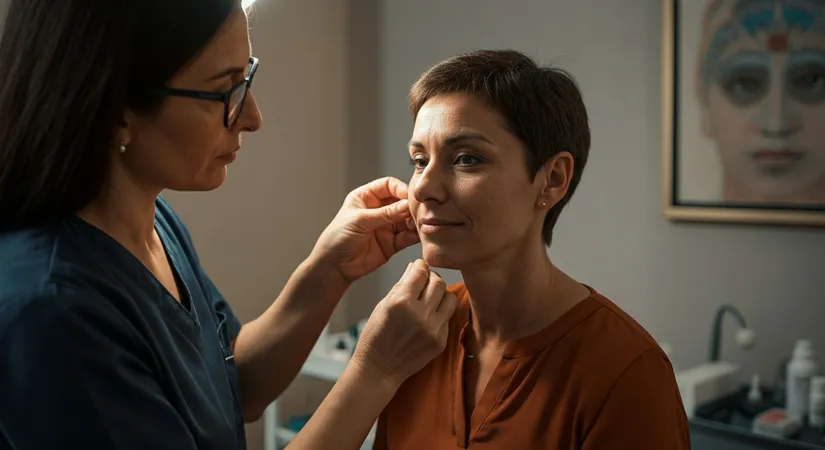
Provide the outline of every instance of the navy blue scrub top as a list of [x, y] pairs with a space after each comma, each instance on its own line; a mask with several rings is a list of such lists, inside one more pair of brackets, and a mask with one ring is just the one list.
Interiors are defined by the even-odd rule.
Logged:
[[156, 204], [155, 227], [162, 240], [179, 281], [183, 304], [176, 301], [151, 273], [123, 247], [100, 230], [74, 216], [53, 225], [0, 234], [0, 449], [27, 450], [77, 449], [90, 450], [243, 450], [246, 446], [243, 422], [240, 410], [238, 380], [231, 345], [242, 326], [202, 268], [186, 228], [162, 197]]

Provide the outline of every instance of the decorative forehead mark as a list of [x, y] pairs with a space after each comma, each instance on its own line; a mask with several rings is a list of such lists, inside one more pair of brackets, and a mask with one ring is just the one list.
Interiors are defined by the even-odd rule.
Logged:
[[734, 18], [746, 32], [752, 36], [762, 33], [787, 32], [793, 30], [805, 32], [810, 31], [812, 27], [821, 29], [823, 12], [825, 5], [822, 0], [739, 0], [733, 8]]
[[785, 10], [780, 0], [773, 0], [773, 22], [771, 27], [772, 29], [765, 40], [765, 46], [771, 53], [783, 53], [787, 51], [789, 47], [789, 38], [787, 32], [788, 25], [785, 19]]
[[765, 46], [771, 53], [783, 53], [788, 51], [790, 46], [790, 32], [799, 31], [805, 32], [811, 30], [819, 20], [821, 25], [822, 14], [825, 6], [821, 0], [811, 2], [787, 0], [773, 0], [772, 23], [768, 29], [768, 34], [765, 40]]
[[745, 38], [773, 53], [789, 51], [792, 45], [791, 35], [816, 30], [825, 33], [825, 0], [723, 0], [713, 4], [709, 9], [709, 15], [711, 39], [706, 50], [705, 66], [712, 66], [730, 44], [737, 40]]
[[788, 51], [789, 45], [789, 38], [787, 34], [782, 32], [771, 34], [766, 40], [766, 46], [769, 51], [775, 53], [783, 53]]

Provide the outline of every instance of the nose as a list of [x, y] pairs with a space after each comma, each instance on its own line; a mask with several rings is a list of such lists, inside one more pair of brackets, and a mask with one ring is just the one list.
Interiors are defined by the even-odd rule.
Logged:
[[238, 125], [243, 132], [255, 132], [261, 128], [263, 119], [255, 97], [251, 90], [247, 94], [241, 113], [241, 116], [238, 121]]
[[413, 197], [417, 202], [422, 203], [434, 202], [440, 204], [445, 202], [448, 196], [445, 181], [445, 175], [441, 173], [442, 171], [438, 166], [430, 162], [421, 173], [414, 174], [409, 185], [409, 189]]
[[792, 102], [785, 91], [785, 85], [784, 74], [779, 73], [777, 81], [771, 84], [762, 114], [762, 126], [759, 127], [760, 132], [763, 137], [778, 139], [788, 138], [800, 130], [800, 125]]
[[769, 138], [781, 139], [790, 137], [802, 128], [798, 126], [794, 126], [794, 127], [778, 129], [762, 129], [761, 133], [764, 137]]

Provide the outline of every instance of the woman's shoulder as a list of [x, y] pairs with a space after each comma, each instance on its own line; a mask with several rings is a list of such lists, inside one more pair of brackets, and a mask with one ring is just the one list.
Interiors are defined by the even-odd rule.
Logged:
[[611, 300], [594, 290], [590, 298], [599, 306], [592, 316], [588, 318], [587, 328], [593, 330], [592, 337], [603, 341], [602, 347], [609, 348], [615, 347], [628, 354], [628, 358], [635, 358], [643, 353], [651, 351], [655, 352], [661, 350], [655, 339], [649, 333], [638, 321]]
[[37, 297], [52, 290], [56, 286], [81, 287], [95, 284], [107, 278], [100, 275], [127, 266], [131, 269], [137, 264], [128, 252], [102, 231], [79, 218], [72, 216], [51, 224], [8, 232], [0, 233], [0, 305], [4, 305], [12, 298]]
[[120, 333], [126, 333], [127, 327], [122, 315], [116, 313], [116, 308], [108, 302], [102, 293], [67, 280], [65, 282], [51, 280], [18, 289], [13, 292], [6, 290], [0, 294], [0, 347], [30, 351], [36, 353], [48, 346], [60, 347], [73, 345], [70, 337], [88, 334], [93, 330], [121, 330]]
[[9, 297], [35, 295], [45, 288], [53, 275], [62, 255], [61, 248], [61, 240], [64, 233], [64, 223], [62, 222], [37, 227], [22, 229], [0, 233], [0, 311]]
[[82, 309], [97, 309], [96, 313], [100, 314], [123, 305], [125, 299], [135, 292], [135, 287], [146, 287], [149, 283], [144, 283], [145, 269], [139, 261], [107, 234], [79, 218], [72, 216], [51, 224], [38, 227], [0, 233], [0, 330], [7, 329], [3, 323], [29, 323], [36, 328], [38, 321], [44, 323], [58, 317], [74, 317], [75, 312]]
[[[568, 349], [567, 355], [581, 380], [587, 380], [592, 392], [599, 392], [594, 387], [598, 385], [603, 386], [605, 395], [617, 380], [627, 374], [631, 367], [645, 367], [648, 376], [659, 376], [672, 375], [669, 359], [655, 340], [642, 325], [612, 301], [593, 290], [591, 297], [587, 299], [589, 312], [559, 343], [555, 351], [559, 352]], [[660, 364], [643, 364], [643, 361], [659, 360]]]
[[111, 270], [113, 265], [117, 265], [100, 246], [105, 242], [90, 229], [92, 225], [85, 225], [68, 219], [61, 222], [35, 228], [25, 229], [0, 234], [0, 333], [22, 328], [33, 329], [53, 327], [55, 319], [72, 316], [76, 311], [86, 308], [102, 310], [106, 306], [100, 300], [106, 287], [100, 284], [108, 278], [100, 275]]

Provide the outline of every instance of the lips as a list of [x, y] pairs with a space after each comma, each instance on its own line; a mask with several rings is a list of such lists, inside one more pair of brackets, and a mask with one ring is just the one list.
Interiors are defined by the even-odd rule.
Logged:
[[424, 218], [417, 221], [418, 225], [441, 226], [456, 226], [461, 225], [461, 222], [448, 221], [446, 220], [435, 218]]
[[427, 218], [422, 218], [417, 221], [419, 233], [423, 235], [434, 235], [451, 230], [459, 229], [463, 225], [461, 222], [451, 221], [433, 217], [425, 217]]
[[232, 162], [235, 158], [240, 147], [236, 147], [229, 152], [222, 154], [221, 154], [216, 158], [219, 160]]
[[763, 149], [753, 153], [753, 157], [758, 163], [773, 164], [784, 164], [796, 162], [803, 159], [805, 153], [788, 149]]

